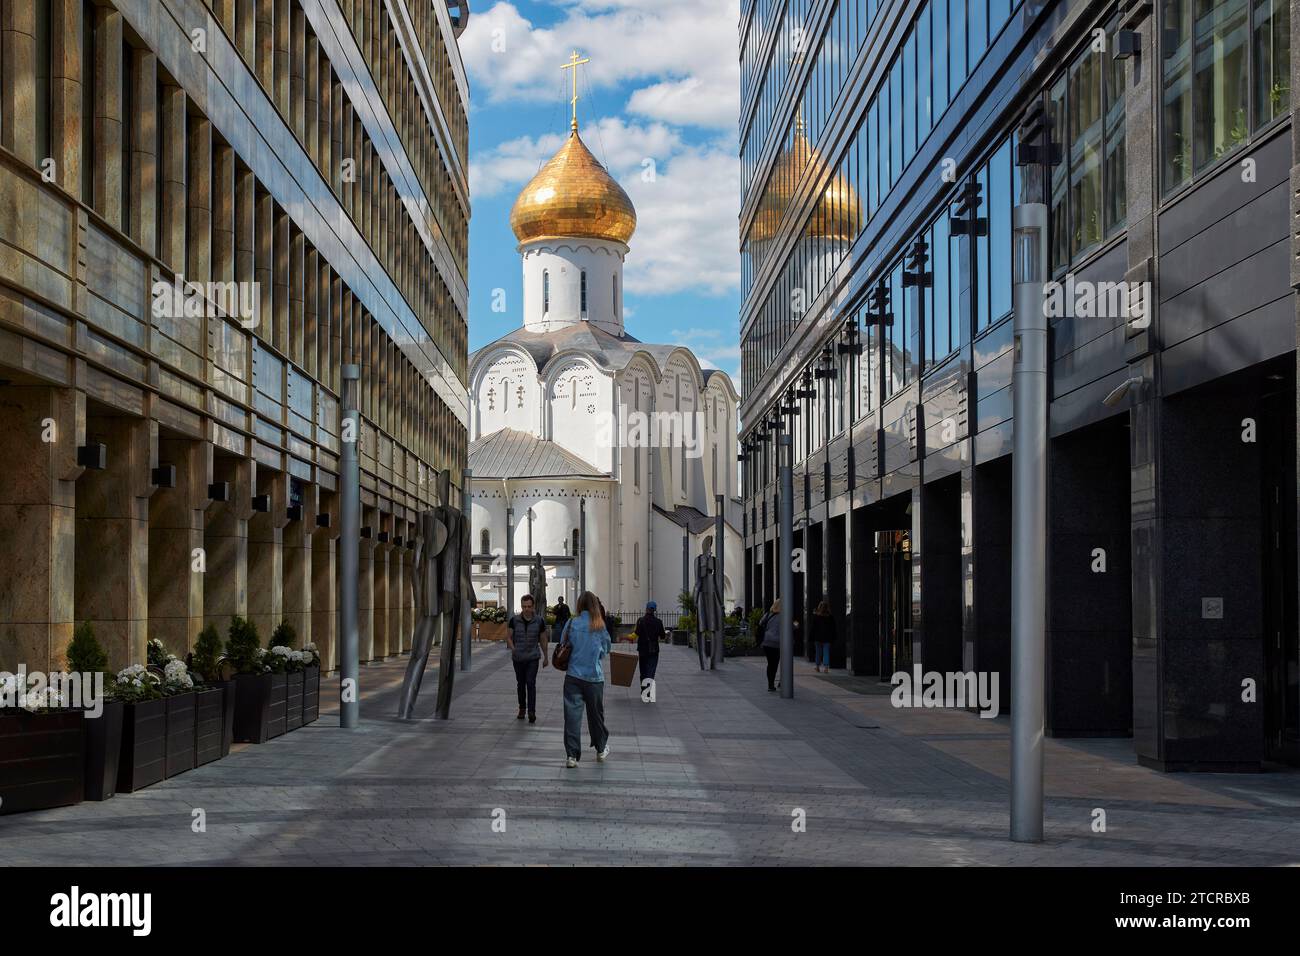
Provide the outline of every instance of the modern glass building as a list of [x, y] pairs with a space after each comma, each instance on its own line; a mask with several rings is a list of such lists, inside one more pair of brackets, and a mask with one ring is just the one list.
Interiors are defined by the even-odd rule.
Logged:
[[[742, 5], [741, 64], [743, 445], [748, 607], [778, 598], [777, 562], [791, 549], [805, 549], [785, 604], [802, 622], [822, 598], [839, 618], [838, 664], [884, 680], [900, 669], [1000, 671], [1003, 706], [1009, 706], [1011, 522], [1013, 207], [1025, 197], [1047, 202], [1050, 339], [1047, 722], [1053, 736], [1131, 736], [1139, 760], [1160, 768], [1245, 768], [1300, 759], [1297, 614], [1296, 239], [1290, 6], [1280, 0], [1014, 3], [1010, 0], [750, 0]], [[793, 435], [795, 539], [778, 541], [777, 436]]]
[[249, 616], [263, 635], [285, 620], [334, 667], [338, 570], [341, 371], [346, 363], [360, 366], [362, 500], [360, 582], [362, 660], [384, 658], [406, 648], [415, 619], [408, 579], [416, 514], [433, 503], [440, 473], [460, 487], [467, 451], [467, 82], [457, 46], [468, 5], [441, 0], [0, 0], [0, 579], [0, 669], [61, 669], [74, 624], [91, 621], [114, 669], [145, 659], [146, 638], [157, 638], [182, 657], [207, 622], [224, 632], [233, 614]]

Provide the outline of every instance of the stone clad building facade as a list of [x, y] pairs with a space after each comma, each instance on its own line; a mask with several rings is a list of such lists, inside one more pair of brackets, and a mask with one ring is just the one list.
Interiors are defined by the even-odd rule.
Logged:
[[250, 616], [264, 638], [282, 619], [320, 647], [326, 667], [335, 667], [341, 371], [343, 364], [360, 365], [362, 537], [360, 544], [361, 659], [382, 659], [406, 648], [414, 619], [408, 583], [416, 513], [431, 504], [439, 472], [460, 488], [467, 450], [467, 82], [456, 43], [468, 14], [463, 5], [430, 0], [0, 0], [0, 664], [0, 668], [60, 669], [75, 623], [91, 621], [115, 668], [143, 661], [149, 637], [183, 655], [206, 622], [223, 631], [233, 614]]

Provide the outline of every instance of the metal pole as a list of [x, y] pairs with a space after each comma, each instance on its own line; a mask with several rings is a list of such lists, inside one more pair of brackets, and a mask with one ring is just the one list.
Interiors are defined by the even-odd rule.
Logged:
[[[460, 556], [465, 570], [461, 577], [462, 585], [471, 584], [472, 565], [471, 558], [473, 544], [472, 537], [472, 514], [471, 493], [472, 471], [466, 467], [461, 475], [463, 484], [461, 500], [462, 520], [464, 527], [463, 539], [466, 543]], [[461, 607], [460, 636], [462, 645], [461, 652], [461, 670], [467, 672], [471, 670], [472, 657], [471, 650], [472, 623], [466, 623], [470, 618], [469, 609], [465, 607], [470, 598], [469, 592], [462, 592], [457, 606]]]
[[1047, 252], [1047, 208], [1041, 201], [1018, 204], [1014, 210], [1015, 248], [1013, 402], [1015, 425], [1013, 439], [1011, 734], [1011, 838], [1019, 843], [1043, 841], [1043, 757], [1046, 596], [1045, 566], [1046, 556], [1047, 350], [1048, 331], [1043, 302], [1043, 281]]
[[341, 526], [338, 557], [340, 580], [339, 614], [340, 654], [340, 728], [355, 729], [359, 722], [359, 659], [358, 574], [360, 531], [359, 444], [361, 423], [357, 403], [360, 365], [346, 363], [342, 368], [343, 396], [343, 414], [341, 425], [343, 439], [340, 469], [340, 512]]
[[717, 631], [714, 636], [710, 669], [716, 669], [723, 660], [723, 642], [725, 631], [725, 546], [723, 510], [725, 499], [724, 494], [715, 494], [715, 546], [717, 571], [715, 577], [722, 600]]
[[791, 436], [783, 432], [779, 436], [779, 450], [778, 461], [780, 492], [779, 532], [781, 545], [777, 553], [779, 581], [779, 592], [782, 605], [780, 616], [780, 677], [781, 683], [780, 696], [785, 699], [793, 698], [794, 661], [793, 656], [793, 619], [790, 605], [793, 588], [792, 556], [791, 549], [793, 541], [793, 486], [792, 463], [793, 448]]
[[587, 546], [586, 523], [586, 505], [585, 498], [581, 498], [580, 503], [579, 537], [578, 550], [579, 596], [587, 591], [585, 560]]
[[[682, 591], [689, 594], [691, 591], [689, 576], [689, 529], [684, 530], [682, 542]], [[697, 618], [698, 616], [698, 607], [697, 609]]]
[[506, 611], [507, 615], [513, 614], [515, 606], [514, 599], [514, 510], [511, 504], [506, 510]]

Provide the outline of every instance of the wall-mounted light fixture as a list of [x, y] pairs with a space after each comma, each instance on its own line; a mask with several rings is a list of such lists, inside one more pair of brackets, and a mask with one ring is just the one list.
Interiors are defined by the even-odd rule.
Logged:
[[1144, 378], [1135, 376], [1129, 378], [1114, 389], [1103, 399], [1103, 404], [1108, 407], [1113, 408], [1119, 407], [1132, 388], [1140, 388], [1144, 383]]
[[1112, 57], [1117, 60], [1126, 59], [1140, 54], [1141, 44], [1141, 36], [1139, 32], [1131, 30], [1118, 30], [1114, 36]]

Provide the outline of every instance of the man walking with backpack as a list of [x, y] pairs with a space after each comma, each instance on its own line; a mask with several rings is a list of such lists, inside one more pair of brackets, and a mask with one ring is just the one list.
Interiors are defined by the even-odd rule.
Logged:
[[526, 712], [530, 723], [536, 723], [536, 680], [539, 664], [544, 667], [548, 665], [548, 630], [544, 615], [536, 613], [534, 599], [531, 594], [526, 593], [522, 596], [520, 613], [512, 616], [507, 623], [506, 641], [511, 653], [517, 681], [518, 708], [517, 719], [523, 719]]

